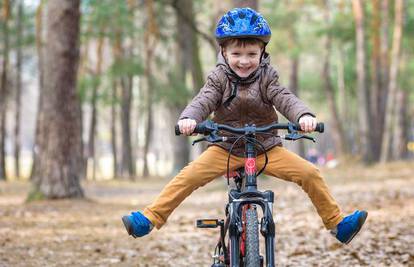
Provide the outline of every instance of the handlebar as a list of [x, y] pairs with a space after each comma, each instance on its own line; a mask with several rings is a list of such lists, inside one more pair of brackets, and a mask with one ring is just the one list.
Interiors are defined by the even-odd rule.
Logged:
[[[197, 124], [193, 132], [194, 133], [204, 134], [206, 135], [218, 130], [223, 130], [232, 133], [236, 134], [257, 133], [264, 133], [274, 129], [279, 129], [288, 130], [289, 132], [294, 131], [301, 131], [301, 127], [299, 123], [275, 123], [267, 126], [261, 127], [257, 127], [253, 125], [246, 126], [242, 128], [235, 128], [227, 125], [215, 123], [209, 120], [204, 121], [204, 122]], [[324, 123], [317, 123], [315, 131], [320, 133], [324, 133]], [[175, 135], [181, 135], [181, 133], [178, 125], [175, 125]]]

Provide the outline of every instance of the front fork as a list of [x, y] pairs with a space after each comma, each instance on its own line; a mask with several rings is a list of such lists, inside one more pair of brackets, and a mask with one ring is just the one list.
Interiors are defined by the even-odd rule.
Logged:
[[247, 199], [240, 199], [238, 195], [244, 194], [232, 189], [229, 194], [230, 196], [230, 201], [228, 209], [230, 219], [229, 226], [229, 233], [230, 243], [229, 245], [230, 267], [239, 267], [240, 263], [240, 239], [243, 229], [241, 213], [242, 215], [242, 206], [250, 204], [255, 204], [261, 207], [264, 215], [261, 220], [260, 232], [265, 238], [266, 260], [266, 266], [270, 267], [274, 267], [275, 261], [274, 254], [275, 226], [272, 215], [273, 195], [273, 191], [257, 192], [260, 197], [261, 198], [255, 197]]

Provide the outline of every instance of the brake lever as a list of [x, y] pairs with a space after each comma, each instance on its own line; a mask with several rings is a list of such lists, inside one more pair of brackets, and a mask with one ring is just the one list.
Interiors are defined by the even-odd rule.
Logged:
[[284, 136], [285, 141], [286, 140], [290, 140], [295, 141], [301, 139], [306, 139], [310, 140], [314, 142], [316, 142], [316, 141], [313, 137], [305, 135], [300, 134], [297, 132], [293, 132], [289, 133], [290, 134]]
[[228, 139], [225, 137], [223, 137], [216, 135], [214, 132], [207, 136], [193, 141], [192, 144], [193, 146], [197, 143], [199, 142], [206, 141], [210, 143], [217, 143], [226, 141]]
[[192, 146], [194, 146], [196, 143], [208, 140], [204, 137], [203, 138], [197, 139], [192, 142]]
[[314, 142], [315, 143], [316, 142], [315, 138], [311, 137], [312, 136], [302, 135], [302, 138], [310, 140]]
[[292, 132], [286, 135], [284, 135], [284, 139], [286, 140], [290, 140], [295, 141], [301, 138], [302, 136], [296, 132]]

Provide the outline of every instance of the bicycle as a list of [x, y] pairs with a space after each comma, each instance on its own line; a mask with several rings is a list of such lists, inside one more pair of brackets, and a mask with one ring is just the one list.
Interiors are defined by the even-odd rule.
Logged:
[[[283, 138], [287, 140], [309, 139], [315, 142], [315, 138], [300, 133], [300, 125], [293, 123], [276, 123], [263, 127], [257, 127], [253, 124], [240, 128], [235, 128], [207, 120], [197, 125], [193, 133], [205, 134], [203, 138], [195, 140], [193, 145], [204, 140], [212, 144], [234, 139], [233, 145], [230, 149], [227, 164], [227, 179], [233, 178], [236, 188], [229, 188], [229, 200], [225, 207], [226, 220], [212, 219], [198, 219], [195, 224], [199, 228], [215, 228], [220, 227], [220, 236], [214, 251], [212, 267], [237, 267], [241, 266], [250, 267], [264, 266], [264, 260], [259, 251], [259, 225], [261, 233], [265, 240], [265, 250], [266, 266], [271, 267], [275, 266], [274, 246], [275, 238], [275, 224], [273, 218], [273, 212], [274, 194], [270, 189], [262, 192], [257, 190], [257, 178], [264, 170], [268, 162], [266, 151], [263, 146], [256, 138], [256, 134], [265, 134], [274, 135], [268, 131], [276, 129], [289, 131]], [[234, 145], [241, 140], [245, 141], [245, 166], [237, 170], [230, 175], [230, 156]], [[261, 170], [257, 173], [256, 164], [256, 145], [264, 151], [265, 157], [265, 163]], [[318, 123], [315, 131], [322, 133], [324, 129], [324, 123]], [[223, 131], [236, 135], [230, 137], [220, 136], [218, 131]], [[257, 206], [261, 207], [263, 216], [259, 224], [258, 217]], [[175, 130], [176, 136], [181, 134], [177, 124]]]

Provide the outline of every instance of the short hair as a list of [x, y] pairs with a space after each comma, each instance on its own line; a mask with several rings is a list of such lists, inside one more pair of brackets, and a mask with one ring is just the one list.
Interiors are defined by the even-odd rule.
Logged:
[[244, 46], [255, 45], [260, 45], [262, 49], [263, 48], [265, 44], [262, 40], [255, 38], [243, 37], [245, 38], [230, 38], [224, 41], [221, 45], [223, 47], [234, 44], [237, 46], [246, 47]]

